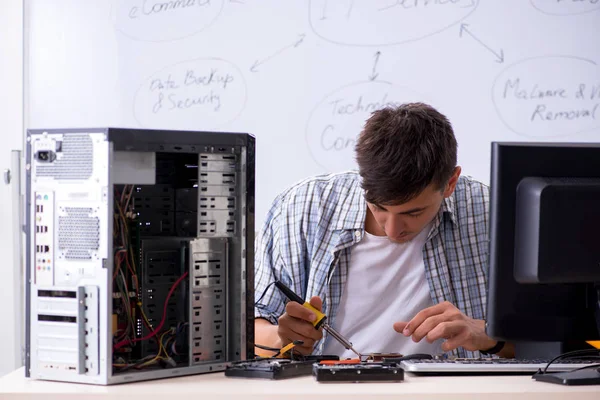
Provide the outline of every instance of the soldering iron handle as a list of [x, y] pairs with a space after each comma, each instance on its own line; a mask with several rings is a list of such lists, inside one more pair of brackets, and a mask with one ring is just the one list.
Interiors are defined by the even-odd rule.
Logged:
[[304, 307], [310, 310], [314, 313], [316, 318], [312, 322], [313, 326], [318, 329], [324, 324], [326, 320], [326, 316], [319, 310], [310, 304], [310, 302], [306, 302], [290, 289], [281, 282], [279, 281], [275, 281], [275, 286], [281, 290], [290, 300], [298, 303]]
[[305, 301], [301, 298], [295, 293], [280, 281], [275, 281], [275, 286], [280, 290], [292, 301], [294, 301], [302, 305]]

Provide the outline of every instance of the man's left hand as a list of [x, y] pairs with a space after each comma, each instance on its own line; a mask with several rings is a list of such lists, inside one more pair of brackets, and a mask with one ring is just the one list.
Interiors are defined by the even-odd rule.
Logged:
[[447, 340], [442, 344], [442, 349], [447, 352], [462, 347], [469, 351], [484, 350], [492, 347], [497, 343], [485, 334], [485, 321], [473, 319], [464, 314], [450, 302], [446, 301], [425, 309], [415, 315], [413, 319], [407, 322], [396, 322], [393, 326], [396, 331], [410, 337], [411, 335], [414, 342], [420, 342], [424, 337], [430, 343], [442, 338]]

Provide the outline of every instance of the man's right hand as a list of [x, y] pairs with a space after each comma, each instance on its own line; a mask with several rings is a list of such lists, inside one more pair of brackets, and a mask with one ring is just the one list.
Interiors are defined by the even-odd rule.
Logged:
[[[303, 341], [303, 345], [297, 345], [294, 349], [305, 355], [311, 354], [313, 350], [314, 344], [322, 338], [322, 329], [315, 329], [312, 323], [316, 318], [315, 314], [307, 308], [296, 302], [289, 301], [286, 306], [286, 311], [278, 320], [278, 328], [277, 333], [281, 341], [283, 346], [291, 342], [299, 340]], [[321, 311], [322, 307], [322, 300], [317, 295], [311, 298], [309, 303], [318, 310]]]

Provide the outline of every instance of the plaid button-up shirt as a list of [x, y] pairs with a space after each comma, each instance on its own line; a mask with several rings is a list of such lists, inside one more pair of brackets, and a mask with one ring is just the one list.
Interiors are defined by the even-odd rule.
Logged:
[[[357, 171], [309, 178], [289, 188], [277, 197], [268, 213], [262, 230], [257, 237], [255, 255], [255, 298], [265, 295], [255, 306], [255, 317], [264, 318], [275, 324], [285, 310], [286, 297], [275, 287], [267, 285], [279, 279], [304, 299], [319, 295], [323, 300], [323, 311], [328, 317], [329, 323], [333, 325], [348, 273], [352, 246], [363, 238], [367, 208]], [[447, 300], [468, 316], [477, 319], [485, 319], [489, 245], [488, 238], [489, 190], [487, 186], [468, 177], [460, 176], [453, 195], [443, 201], [423, 249], [425, 272], [433, 303], [437, 304]], [[460, 357], [479, 357], [478, 352], [472, 352], [459, 348], [452, 353]], [[325, 340], [333, 340], [324, 333], [324, 338], [315, 347], [315, 353], [321, 354]]]

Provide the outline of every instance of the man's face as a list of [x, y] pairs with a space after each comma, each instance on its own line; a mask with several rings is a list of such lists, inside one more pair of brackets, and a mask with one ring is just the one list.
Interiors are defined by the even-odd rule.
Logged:
[[457, 167], [457, 170], [446, 186], [441, 189], [436, 184], [431, 184], [427, 187], [417, 196], [408, 202], [398, 205], [379, 205], [367, 203], [375, 223], [371, 225], [370, 229], [367, 221], [367, 232], [381, 236], [385, 235], [392, 241], [398, 243], [404, 243], [408, 242], [418, 235], [433, 219], [438, 212], [442, 202], [445, 197], [449, 197], [453, 192], [461, 169]]

